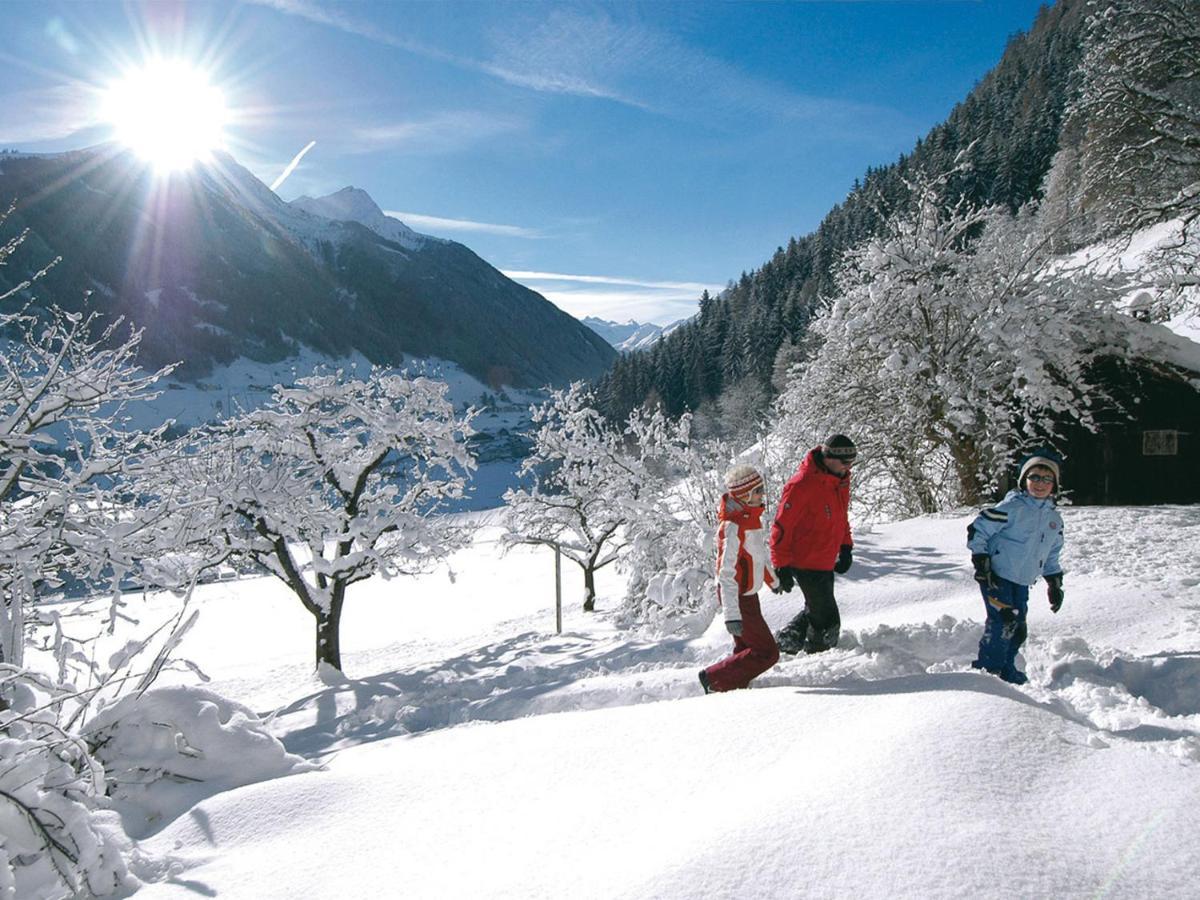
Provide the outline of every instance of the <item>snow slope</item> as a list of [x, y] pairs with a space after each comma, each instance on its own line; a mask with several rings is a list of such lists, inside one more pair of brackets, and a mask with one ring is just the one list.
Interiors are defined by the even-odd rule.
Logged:
[[[1066, 508], [1066, 603], [1051, 616], [1040, 584], [1034, 588], [1025, 661], [1031, 682], [1020, 689], [971, 670], [982, 610], [964, 546], [968, 516], [923, 518], [858, 533], [855, 566], [837, 585], [846, 630], [841, 647], [821, 656], [786, 658], [748, 691], [703, 697], [695, 671], [726, 653], [730, 641], [718, 621], [700, 635], [652, 636], [618, 630], [609, 615], [578, 612], [579, 581], [569, 572], [564, 634], [554, 635], [552, 559], [544, 550], [497, 556], [489, 514], [472, 514], [476, 543], [449, 561], [455, 574], [356, 586], [348, 600], [343, 642], [346, 680], [326, 684], [311, 675], [312, 626], [298, 604], [265, 578], [204, 586], [198, 600], [203, 615], [182, 649], [214, 678], [210, 687], [265, 714], [286, 749], [324, 768], [217, 793], [139, 843], [140, 897], [766, 897], [1192, 897], [1200, 871], [1200, 572], [1200, 507]], [[768, 621], [777, 628], [799, 609], [799, 593], [763, 598]], [[129, 610], [147, 622], [167, 614], [169, 599], [151, 596]], [[616, 607], [622, 584], [612, 576], [601, 584], [601, 606]]]
[[[320, 369], [331, 371], [341, 369], [354, 377], [366, 377], [373, 365], [359, 353], [339, 358], [327, 357], [303, 345], [296, 355], [270, 364], [240, 357], [230, 363], [216, 365], [203, 380], [189, 381], [167, 376], [156, 387], [160, 392], [158, 398], [129, 406], [125, 411], [131, 428], [150, 430], [172, 419], [181, 430], [221, 419], [235, 411], [255, 409], [270, 399], [277, 385], [290, 385]], [[478, 435], [472, 446], [478, 465], [470, 480], [470, 494], [456, 505], [461, 511], [493, 508], [502, 502], [503, 492], [519, 483], [518, 470], [525, 454], [524, 447], [511, 445], [511, 435], [524, 433], [530, 426], [530, 407], [545, 402], [546, 392], [509, 388], [499, 393], [470, 375], [452, 361], [434, 358], [406, 358], [402, 369], [413, 375], [426, 375], [448, 384], [448, 398], [460, 411], [473, 406], [481, 411], [472, 424]]]

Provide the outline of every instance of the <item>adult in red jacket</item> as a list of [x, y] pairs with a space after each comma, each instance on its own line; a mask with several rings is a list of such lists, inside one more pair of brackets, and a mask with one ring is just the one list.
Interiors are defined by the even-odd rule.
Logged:
[[787, 593], [798, 584], [805, 598], [805, 607], [776, 637], [782, 653], [820, 652], [836, 646], [840, 632], [840, 616], [833, 589], [833, 574], [846, 572], [851, 565], [853, 543], [848, 517], [850, 497], [850, 471], [857, 454], [855, 443], [845, 435], [835, 434], [809, 452], [783, 490], [771, 533], [770, 550], [780, 589]]

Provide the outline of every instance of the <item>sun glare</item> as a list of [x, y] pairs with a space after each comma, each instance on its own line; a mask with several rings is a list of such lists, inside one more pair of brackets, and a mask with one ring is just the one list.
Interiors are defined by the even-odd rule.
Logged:
[[156, 60], [129, 74], [106, 90], [101, 115], [114, 126], [116, 138], [160, 170], [166, 172], [187, 168], [196, 161], [207, 157], [224, 143], [224, 130], [228, 116], [223, 95], [199, 69], [177, 60]]

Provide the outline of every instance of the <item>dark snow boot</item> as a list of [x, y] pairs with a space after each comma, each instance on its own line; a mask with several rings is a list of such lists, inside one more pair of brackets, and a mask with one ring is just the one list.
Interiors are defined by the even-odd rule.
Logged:
[[827, 629], [818, 630], [810, 625], [803, 649], [806, 654], [821, 653], [836, 647], [840, 636], [840, 625], [835, 625]]
[[708, 675], [706, 670], [699, 670], [698, 679], [701, 684], [706, 695], [710, 693], [711, 691]]
[[1028, 680], [1026, 674], [1013, 666], [1009, 666], [1002, 668], [988, 666], [978, 659], [971, 662], [972, 668], [985, 671], [1000, 678], [1006, 682], [1016, 685], [1025, 684]]
[[807, 612], [802, 612], [795, 618], [776, 635], [776, 640], [781, 654], [796, 655], [803, 651], [809, 630]]
[[1009, 666], [997, 673], [1002, 680], [1015, 685], [1020, 685], [1025, 684], [1028, 680], [1027, 675], [1013, 666]]

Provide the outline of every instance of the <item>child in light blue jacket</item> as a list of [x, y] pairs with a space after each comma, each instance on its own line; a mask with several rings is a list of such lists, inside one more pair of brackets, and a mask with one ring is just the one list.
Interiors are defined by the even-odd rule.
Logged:
[[1028, 677], [1015, 666], [1016, 655], [1027, 636], [1028, 589], [1041, 575], [1047, 582], [1051, 612], [1058, 612], [1063, 601], [1062, 572], [1059, 557], [1064, 540], [1063, 521], [1053, 498], [1059, 488], [1060, 460], [1055, 454], [1043, 450], [1025, 459], [1020, 469], [1018, 490], [1010, 491], [999, 505], [983, 510], [968, 527], [968, 545], [985, 604], [986, 618], [978, 656], [971, 666], [988, 671], [1013, 684], [1024, 684]]

